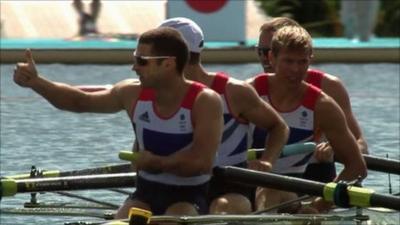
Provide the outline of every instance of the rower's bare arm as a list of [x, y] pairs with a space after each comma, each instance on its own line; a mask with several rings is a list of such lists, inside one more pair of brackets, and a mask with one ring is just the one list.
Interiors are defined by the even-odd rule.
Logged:
[[247, 84], [240, 88], [237, 88], [238, 92], [236, 96], [238, 97], [235, 102], [241, 103], [240, 112], [240, 117], [254, 124], [258, 127], [268, 130], [269, 135], [264, 147], [269, 150], [264, 152], [260, 160], [267, 161], [272, 164], [273, 164], [279, 156], [284, 146], [287, 142], [288, 135], [289, 129], [282, 117], [267, 103], [260, 98], [257, 94], [255, 90], [248, 84]]
[[25, 53], [26, 63], [18, 63], [14, 72], [14, 82], [23, 87], [29, 87], [42, 96], [57, 108], [75, 112], [93, 112], [106, 113], [117, 112], [125, 108], [126, 102], [124, 94], [126, 92], [125, 87], [130, 80], [121, 82], [115, 85], [113, 88], [95, 92], [85, 92], [76, 87], [63, 83], [53, 82], [38, 74], [31, 51], [27, 50]]
[[342, 109], [345, 115], [348, 125], [350, 129], [357, 141], [360, 151], [364, 154], [368, 154], [368, 147], [363, 135], [362, 131], [351, 108], [351, 104], [349, 95], [343, 84], [341, 80], [329, 74], [325, 74], [325, 78], [322, 83], [324, 92], [334, 99]]
[[338, 160], [344, 164], [344, 168], [340, 174], [336, 178], [336, 180], [351, 180], [356, 179], [359, 177], [363, 178], [366, 177], [367, 173], [366, 165], [364, 161], [355, 139], [347, 125], [347, 123], [343, 112], [334, 100], [325, 94], [323, 94], [316, 105], [316, 120], [319, 126], [331, 145]]
[[191, 176], [210, 173], [212, 168], [215, 156], [222, 137], [223, 124], [222, 103], [219, 95], [212, 91], [207, 89], [198, 96], [193, 109], [193, 121], [194, 125], [193, 144], [189, 149], [177, 152], [170, 156], [165, 158], [161, 163], [164, 171], [170, 172], [180, 176]]

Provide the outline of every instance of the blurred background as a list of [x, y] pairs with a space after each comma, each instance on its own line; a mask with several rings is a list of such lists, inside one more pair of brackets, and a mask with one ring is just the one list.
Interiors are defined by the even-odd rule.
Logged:
[[[400, 1], [390, 0], [314, 0], [310, 1], [294, 0], [243, 0], [245, 7], [245, 30], [247, 39], [257, 39], [259, 26], [269, 17], [284, 16], [290, 17], [301, 23], [315, 37], [340, 37], [357, 38], [361, 36], [368, 38], [372, 35], [378, 37], [400, 37]], [[80, 17], [79, 13], [73, 5], [73, 1], [26, 1], [2, 0], [0, 4], [1, 8], [1, 38], [69, 38], [79, 34], [79, 25]], [[99, 33], [138, 34], [157, 25], [167, 17], [167, 0], [139, 1], [109, 1], [103, 0], [99, 9], [96, 25]], [[88, 12], [89, 4], [93, 1], [81, 1]], [[232, 29], [236, 24], [226, 24]], [[227, 0], [215, 0], [214, 2], [224, 2]]]
[[294, 19], [311, 32], [314, 37], [320, 36], [331, 37], [338, 37], [350, 35], [351, 32], [357, 32], [357, 29], [371, 29], [370, 32], [378, 37], [400, 37], [400, 1], [392, 0], [313, 0], [309, 1], [293, 0], [256, 0], [260, 8], [267, 14], [273, 17], [280, 16], [285, 16]]
[[[2, 38], [68, 38], [78, 35], [79, 25], [79, 15], [73, 6], [73, 1], [23, 1], [1, 0], [1, 26]], [[98, 32], [105, 33], [134, 34], [139, 34], [160, 24], [166, 17], [167, 0], [137, 1], [112, 1], [102, 0], [100, 10], [97, 21]], [[247, 38], [257, 38], [259, 26], [268, 18], [259, 7], [257, 2], [251, 0], [245, 1], [246, 15], [246, 32]], [[86, 12], [89, 11], [91, 1], [83, 1]]]

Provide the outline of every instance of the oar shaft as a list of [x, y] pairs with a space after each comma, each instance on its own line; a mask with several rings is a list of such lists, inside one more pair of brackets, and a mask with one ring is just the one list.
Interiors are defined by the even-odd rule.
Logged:
[[106, 188], [123, 187], [133, 187], [135, 184], [136, 173], [133, 172], [129, 173], [118, 173], [114, 174], [94, 175], [78, 176], [74, 176], [51, 178], [37, 178], [16, 180], [8, 179], [1, 179], [1, 196], [12, 196], [18, 193], [32, 192], [51, 191], [73, 190], [96, 189]]
[[[57, 177], [71, 176], [88, 175], [101, 174], [118, 173], [132, 172], [131, 166], [131, 164], [127, 163], [123, 164], [120, 164], [110, 165], [99, 167], [89, 168], [77, 170], [64, 171], [54, 170], [43, 171], [40, 177]], [[15, 179], [27, 179], [31, 178], [29, 174], [19, 174], [21, 175], [6, 176], [6, 178]]]
[[[250, 170], [242, 168], [232, 167], [219, 167], [214, 169], [214, 175], [228, 181], [237, 182], [249, 185], [255, 186], [268, 187], [287, 191], [298, 192], [316, 196], [320, 196], [329, 201], [333, 201], [334, 190], [337, 184], [335, 183], [328, 183], [326, 184], [318, 182], [269, 173]], [[372, 190], [366, 188], [354, 187], [348, 187], [347, 192], [349, 196], [349, 202], [351, 205], [365, 207], [381, 207], [400, 210], [400, 197], [389, 195], [377, 194]]]
[[[369, 170], [372, 170], [382, 172], [395, 174], [400, 175], [400, 161], [398, 160], [391, 159], [363, 154], [363, 156]], [[291, 147], [290, 149], [294, 148], [296, 150], [294, 151], [282, 151], [283, 155], [289, 155], [299, 153], [303, 153], [312, 152], [313, 150], [309, 151], [312, 147], [312, 145], [301, 145], [297, 146], [293, 145], [294, 146], [287, 145]], [[250, 149], [248, 152], [248, 158], [250, 159], [257, 158], [261, 157], [262, 153], [263, 153], [264, 149]], [[293, 147], [299, 147], [297, 150]], [[336, 161], [340, 163], [342, 162], [338, 161]]]
[[323, 193], [324, 183], [287, 176], [270, 173], [262, 172], [240, 168], [228, 166], [226, 167], [218, 167], [214, 169], [213, 174], [218, 177], [227, 181], [236, 182], [253, 186], [267, 187], [271, 187], [282, 190], [303, 193], [311, 195], [322, 196]]
[[400, 161], [386, 158], [368, 155], [364, 154], [364, 158], [367, 165], [368, 169], [389, 173], [396, 174], [400, 175]]
[[371, 206], [377, 207], [381, 207], [393, 209], [398, 210], [400, 211], [400, 197], [392, 195], [386, 195], [375, 193], [371, 195], [370, 202]]
[[85, 169], [68, 171], [60, 172], [60, 177], [67, 176], [74, 176], [100, 174], [120, 173], [125, 173], [130, 172], [132, 171], [131, 164], [127, 163], [129, 164], [120, 164], [112, 165], [101, 167], [89, 168]]

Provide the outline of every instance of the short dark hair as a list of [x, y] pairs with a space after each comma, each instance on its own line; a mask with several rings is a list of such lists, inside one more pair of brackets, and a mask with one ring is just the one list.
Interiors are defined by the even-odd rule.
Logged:
[[151, 50], [154, 56], [174, 56], [176, 59], [176, 68], [178, 72], [182, 73], [184, 68], [188, 62], [189, 56], [189, 51], [187, 45], [185, 41], [181, 35], [176, 29], [168, 27], [160, 27], [148, 31], [143, 33], [138, 40], [138, 44], [148, 44], [152, 46]]

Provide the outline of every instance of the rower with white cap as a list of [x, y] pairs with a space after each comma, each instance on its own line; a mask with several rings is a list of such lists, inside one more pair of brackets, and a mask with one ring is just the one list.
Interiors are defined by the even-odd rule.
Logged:
[[[224, 112], [224, 132], [219, 149], [215, 166], [231, 166], [246, 167], [261, 171], [270, 171], [273, 164], [278, 157], [288, 137], [288, 128], [281, 117], [267, 104], [260, 99], [254, 89], [249, 85], [242, 81], [232, 78], [228, 74], [221, 72], [207, 72], [201, 64], [201, 54], [204, 44], [204, 37], [201, 28], [193, 21], [187, 18], [179, 17], [165, 20], [161, 23], [160, 27], [171, 27], [176, 29], [182, 34], [188, 45], [190, 53], [189, 61], [184, 70], [185, 78], [202, 83], [220, 94], [223, 101]], [[210, 209], [210, 213], [217, 214], [245, 214], [252, 211], [252, 202], [254, 194], [254, 189], [238, 184], [232, 184], [223, 180], [212, 178], [209, 191]], [[271, 134], [265, 143], [265, 148], [269, 151], [265, 151], [260, 159], [247, 162], [248, 136], [249, 123], [253, 123], [268, 130]]]

